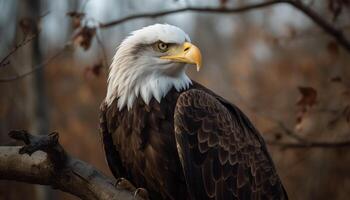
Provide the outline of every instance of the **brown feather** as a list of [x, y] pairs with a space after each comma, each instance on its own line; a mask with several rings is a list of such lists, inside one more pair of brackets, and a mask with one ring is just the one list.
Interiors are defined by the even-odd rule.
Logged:
[[116, 99], [110, 106], [102, 105], [100, 123], [102, 136], [107, 160], [114, 176], [127, 178], [137, 187], [145, 187], [150, 194], [151, 199], [180, 200], [234, 199], [288, 199], [261, 137], [243, 113], [233, 105], [195, 82], [187, 91], [177, 92], [174, 88], [158, 103], [155, 99], [151, 100], [149, 105], [145, 105], [141, 98], [137, 98], [131, 110], [123, 109], [119, 111]]
[[[202, 163], [202, 168], [193, 168], [194, 162], [190, 159], [183, 159], [182, 164], [188, 171], [184, 171], [187, 179], [196, 179], [201, 178], [205, 186], [202, 190], [207, 191], [209, 200], [213, 196], [208, 191], [215, 191], [215, 199], [233, 199], [238, 197], [238, 199], [289, 199], [277, 174], [271, 159], [266, 149], [263, 139], [246, 117], [238, 108], [228, 102], [205, 88], [199, 87], [185, 92], [180, 95], [176, 105], [175, 116], [176, 138], [180, 149], [184, 149], [188, 148], [186, 137], [189, 133], [185, 131], [191, 129], [191, 136], [194, 132], [198, 134], [197, 141], [191, 141], [191, 149], [198, 147], [199, 151], [191, 151], [193, 154], [181, 155], [183, 157], [192, 157], [203, 152], [203, 141], [207, 141], [209, 149], [204, 150], [211, 152], [207, 156], [206, 161]], [[202, 177], [196, 177], [192, 175], [194, 170], [202, 170]], [[197, 122], [197, 131], [192, 125], [193, 120]], [[190, 192], [199, 188], [189, 185]], [[190, 170], [192, 173], [186, 175]]]

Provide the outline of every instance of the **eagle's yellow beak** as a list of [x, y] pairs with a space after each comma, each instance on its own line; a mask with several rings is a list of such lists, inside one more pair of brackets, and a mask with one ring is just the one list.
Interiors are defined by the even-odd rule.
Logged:
[[188, 42], [186, 42], [182, 45], [177, 45], [175, 46], [171, 49], [169, 49], [169, 53], [167, 56], [163, 56], [159, 58], [171, 60], [177, 62], [182, 62], [191, 64], [195, 64], [197, 68], [197, 71], [199, 71], [202, 65], [202, 60], [201, 53], [198, 47]]

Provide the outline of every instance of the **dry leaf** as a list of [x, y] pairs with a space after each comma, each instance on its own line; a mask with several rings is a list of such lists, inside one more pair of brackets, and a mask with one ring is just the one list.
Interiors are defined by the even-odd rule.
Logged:
[[332, 41], [328, 43], [327, 46], [327, 50], [330, 54], [331, 55], [335, 56], [339, 55], [339, 48], [338, 44], [334, 41]]
[[92, 66], [86, 67], [84, 72], [85, 76], [90, 77], [92, 76], [97, 77], [102, 73], [103, 66], [102, 61]]
[[342, 10], [342, 5], [341, 1], [337, 0], [329, 0], [328, 4], [328, 8], [333, 15], [333, 21], [336, 21], [339, 15], [341, 14]]
[[287, 31], [288, 37], [289, 39], [293, 39], [297, 36], [297, 32], [295, 27], [292, 25], [288, 25], [287, 27]]
[[298, 87], [299, 91], [300, 92], [302, 96], [301, 97], [298, 101], [297, 104], [298, 106], [307, 107], [307, 106], [311, 107], [315, 104], [317, 103], [317, 92], [314, 88], [310, 87]]
[[274, 140], [277, 141], [281, 140], [283, 137], [284, 136], [280, 133], [275, 133], [274, 136]]
[[72, 11], [74, 12], [68, 12], [67, 15], [72, 18], [72, 22], [73, 26], [74, 29], [79, 28], [81, 25], [81, 20], [85, 17], [85, 13], [83, 13]]
[[342, 82], [342, 78], [340, 76], [337, 76], [333, 77], [329, 80], [332, 82], [341, 83]]
[[344, 96], [350, 96], [350, 89], [348, 88], [346, 89], [342, 92], [343, 97]]
[[229, 0], [219, 0], [220, 5], [221, 7], [225, 7], [228, 1]]
[[88, 50], [90, 48], [92, 41], [93, 37], [94, 37], [96, 32], [96, 28], [92, 27], [89, 27], [85, 26], [81, 28], [77, 32], [73, 37], [73, 43], [78, 46], [81, 46], [84, 50]]
[[96, 77], [100, 75], [101, 73], [102, 68], [103, 70], [103, 64], [101, 63], [97, 63], [99, 64], [95, 64], [92, 68], [92, 71], [93, 73]]
[[314, 88], [310, 87], [300, 87], [302, 86], [298, 87], [299, 91], [301, 94], [302, 95], [300, 99], [298, 100], [297, 105], [301, 107], [301, 108], [297, 114], [296, 120], [297, 126], [300, 125], [303, 120], [305, 115], [307, 112], [309, 107], [311, 107], [317, 103], [317, 92]]
[[349, 123], [350, 121], [350, 105], [347, 105], [344, 110], [343, 113], [347, 122]]
[[328, 7], [329, 11], [333, 14], [333, 21], [336, 21], [342, 12], [344, 8], [345, 7], [349, 8], [350, 6], [350, 0], [328, 0]]
[[302, 109], [297, 113], [296, 118], [296, 123], [297, 125], [301, 124], [301, 123], [303, 120], [304, 116], [306, 112], [306, 110], [304, 109]]

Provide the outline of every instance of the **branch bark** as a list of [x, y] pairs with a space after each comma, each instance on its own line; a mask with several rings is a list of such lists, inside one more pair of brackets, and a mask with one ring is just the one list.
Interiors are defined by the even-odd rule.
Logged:
[[33, 136], [21, 130], [17, 135], [12, 135], [13, 138], [24, 141], [27, 144], [23, 147], [15, 146], [0, 146], [0, 179], [19, 181], [34, 184], [49, 185], [56, 189], [64, 191], [74, 195], [82, 199], [91, 200], [108, 200], [112, 199], [119, 200], [129, 200], [134, 199], [132, 193], [115, 187], [115, 180], [109, 178], [88, 163], [72, 157], [65, 153], [65, 152], [58, 142], [58, 134], [54, 133], [47, 136]]

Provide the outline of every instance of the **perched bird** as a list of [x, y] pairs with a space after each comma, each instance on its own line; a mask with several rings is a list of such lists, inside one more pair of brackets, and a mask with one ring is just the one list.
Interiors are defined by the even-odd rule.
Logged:
[[100, 124], [107, 161], [111, 170], [116, 178], [123, 177], [128, 180], [136, 187], [144, 188], [148, 191], [150, 199], [183, 200], [204, 200], [211, 199], [216, 200], [251, 199], [287, 199], [287, 195], [268, 152], [264, 140], [249, 120], [237, 107], [208, 89], [192, 80], [186, 74], [186, 69], [190, 66], [196, 66], [198, 71], [201, 66], [201, 54], [199, 48], [192, 44], [188, 35], [178, 27], [166, 24], [155, 24], [132, 32], [120, 45], [114, 57], [109, 71], [107, 95], [101, 106], [101, 115]]

